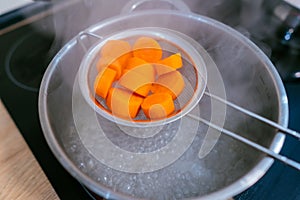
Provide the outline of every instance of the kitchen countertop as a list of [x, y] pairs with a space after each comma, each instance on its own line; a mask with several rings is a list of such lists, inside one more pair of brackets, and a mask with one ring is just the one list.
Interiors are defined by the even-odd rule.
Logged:
[[15, 199], [13, 200], [22, 199], [22, 200], [33, 199], [54, 200], [59, 199], [44, 173], [23, 138], [0, 99], [0, 170], [0, 199]]

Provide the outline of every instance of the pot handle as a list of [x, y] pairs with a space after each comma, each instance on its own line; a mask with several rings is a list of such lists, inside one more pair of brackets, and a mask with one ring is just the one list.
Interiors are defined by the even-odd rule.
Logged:
[[[160, 2], [168, 3], [169, 4], [175, 8], [177, 10], [182, 12], [189, 13], [191, 12], [190, 8], [181, 0], [131, 0], [125, 5], [121, 11], [121, 14], [127, 14], [131, 13], [136, 10], [138, 9], [138, 7], [145, 3], [149, 3], [150, 1], [153, 5], [157, 5]], [[170, 10], [172, 10], [171, 7]]]

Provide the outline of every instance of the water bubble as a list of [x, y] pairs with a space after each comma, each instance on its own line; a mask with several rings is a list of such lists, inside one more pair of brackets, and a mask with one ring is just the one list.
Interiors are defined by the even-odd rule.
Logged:
[[72, 153], [76, 152], [77, 146], [78, 145], [73, 144], [70, 148], [70, 149]]
[[90, 158], [87, 162], [87, 166], [89, 169], [93, 169], [95, 165], [94, 161], [91, 159]]

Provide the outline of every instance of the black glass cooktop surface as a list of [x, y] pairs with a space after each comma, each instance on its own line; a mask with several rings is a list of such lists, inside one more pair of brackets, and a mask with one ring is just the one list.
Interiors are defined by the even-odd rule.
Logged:
[[[81, 184], [76, 181], [60, 164], [53, 155], [48, 146], [44, 138], [40, 125], [38, 114], [38, 93], [39, 87], [43, 74], [52, 58], [63, 45], [63, 41], [58, 38], [53, 30], [53, 16], [49, 15], [33, 22], [29, 22], [19, 27], [12, 29], [7, 29], [8, 26], [2, 27], [0, 37], [0, 97], [42, 168], [58, 195], [62, 199], [91, 199]], [[270, 169], [255, 185], [241, 194], [236, 196], [235, 199], [242, 200], [262, 199], [279, 200], [283, 199], [290, 200], [295, 200], [300, 199], [300, 173], [294, 169], [276, 161]], [[289, 103], [289, 127], [300, 132], [300, 83], [295, 82], [284, 84], [288, 95]], [[296, 160], [300, 161], [300, 154], [299, 141], [287, 136], [286, 140], [281, 153]], [[63, 9], [59, 12], [65, 12]]]

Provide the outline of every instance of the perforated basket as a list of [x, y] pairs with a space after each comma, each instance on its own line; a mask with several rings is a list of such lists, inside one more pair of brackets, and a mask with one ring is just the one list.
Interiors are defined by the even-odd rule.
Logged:
[[[182, 38], [173, 31], [172, 32], [167, 29], [155, 27], [146, 27], [144, 28], [131, 29], [113, 34], [101, 40], [88, 50], [82, 61], [79, 71], [79, 83], [82, 94], [87, 102], [95, 111], [95, 112], [112, 121], [119, 124], [129, 126], [142, 126], [142, 127], [163, 125], [174, 121], [189, 113], [197, 104], [201, 98], [205, 90], [207, 78], [206, 66], [199, 52], [195, 49], [191, 43]], [[163, 119], [153, 120], [149, 120], [141, 110], [135, 119], [125, 119], [117, 116], [107, 107], [106, 100], [96, 95], [94, 89], [94, 82], [98, 73], [96, 66], [100, 56], [100, 49], [110, 40], [124, 40], [132, 44], [136, 41], [136, 39], [143, 36], [150, 37], [156, 40], [160, 45], [163, 51], [163, 56], [165, 57], [174, 53], [180, 53], [183, 61], [183, 67], [178, 70], [184, 79], [185, 85], [184, 89], [174, 102], [175, 106], [175, 113]]]

